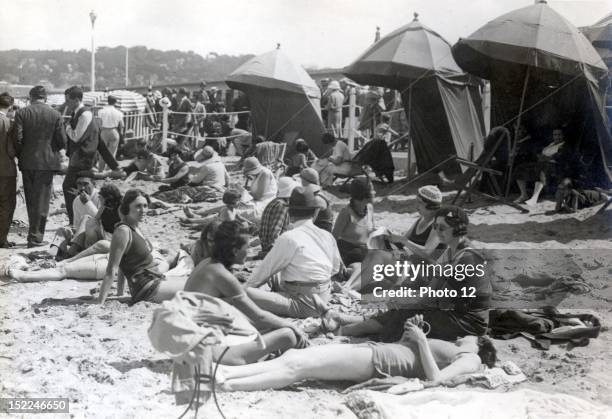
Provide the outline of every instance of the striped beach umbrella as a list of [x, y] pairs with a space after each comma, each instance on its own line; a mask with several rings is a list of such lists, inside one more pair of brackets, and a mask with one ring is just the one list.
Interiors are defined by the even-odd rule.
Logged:
[[101, 106], [106, 104], [106, 99], [107, 93], [100, 91], [95, 91], [93, 92], [89, 91], [87, 92], [83, 92], [83, 104], [87, 106]]
[[[120, 90], [114, 90], [116, 91], [111, 91], [108, 95], [114, 96], [117, 100], [116, 107], [120, 110], [125, 113], [130, 112], [144, 112], [146, 105], [146, 98], [140, 94], [132, 91]], [[107, 96], [104, 99], [104, 104], [106, 104]]]
[[46, 103], [51, 106], [60, 106], [64, 104], [65, 102], [65, 98], [64, 94], [52, 94], [47, 96], [47, 98]]

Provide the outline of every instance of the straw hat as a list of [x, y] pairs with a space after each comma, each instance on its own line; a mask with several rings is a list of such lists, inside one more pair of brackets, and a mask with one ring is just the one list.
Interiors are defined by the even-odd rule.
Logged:
[[330, 82], [328, 86], [328, 89], [333, 90], [338, 90], [340, 89], [340, 85], [338, 81], [334, 80]]
[[311, 184], [320, 185], [320, 181], [319, 174], [315, 169], [311, 168], [306, 168], [301, 170], [299, 177], [304, 180]]
[[216, 154], [215, 150], [210, 146], [206, 146], [194, 153], [194, 160], [199, 161], [208, 159], [212, 157]]
[[432, 185], [427, 185], [418, 189], [417, 195], [422, 199], [428, 202], [435, 204], [441, 204], [443, 200], [442, 194], [440, 190], [436, 186]]
[[295, 188], [299, 186], [297, 182], [291, 177], [284, 176], [279, 178], [278, 183], [278, 188], [277, 197], [282, 198], [290, 198], [292, 193]]
[[259, 161], [256, 157], [249, 157], [244, 160], [243, 165], [243, 171], [244, 175], [255, 175], [259, 173], [263, 170], [263, 167]]

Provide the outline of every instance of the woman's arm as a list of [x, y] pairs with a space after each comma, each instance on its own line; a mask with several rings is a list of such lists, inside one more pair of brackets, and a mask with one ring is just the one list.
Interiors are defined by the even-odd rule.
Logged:
[[428, 381], [435, 384], [451, 379], [459, 375], [466, 374], [478, 371], [481, 363], [477, 354], [466, 354], [461, 356], [444, 368], [440, 370], [431, 351], [428, 340], [422, 330], [417, 326], [410, 322], [406, 322], [404, 329], [404, 337], [417, 343], [419, 354], [418, 353], [422, 368]]
[[291, 328], [294, 332], [299, 340], [307, 340], [303, 333], [287, 320], [282, 318], [262, 309], [247, 295], [239, 282], [230, 272], [227, 272], [215, 281], [215, 285], [221, 295], [226, 296], [230, 296], [231, 302], [235, 307], [250, 319], [257, 330], [274, 330], [286, 327]]
[[350, 221], [348, 211], [345, 206], [340, 212], [335, 222], [332, 230], [332, 234], [337, 241], [342, 235], [344, 231], [348, 225]]
[[130, 234], [129, 227], [123, 226], [118, 226], [113, 234], [110, 247], [109, 258], [105, 275], [100, 288], [99, 303], [103, 304], [107, 297], [113, 282], [118, 274], [119, 268], [119, 264], [130, 240]]
[[179, 180], [184, 176], [186, 176], [189, 172], [189, 167], [188, 165], [184, 165], [177, 173], [175, 176], [166, 178], [161, 180], [162, 183], [165, 183], [170, 184], [175, 182]]

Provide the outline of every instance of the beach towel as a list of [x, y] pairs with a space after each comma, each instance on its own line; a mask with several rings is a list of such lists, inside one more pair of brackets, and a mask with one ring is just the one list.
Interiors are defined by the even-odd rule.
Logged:
[[552, 394], [524, 389], [505, 393], [474, 391], [460, 391], [444, 389], [432, 389], [403, 395], [395, 395], [370, 391], [359, 391], [346, 396], [345, 403], [358, 419], [429, 418], [439, 418], [452, 419], [475, 418], [516, 419], [533, 418], [599, 418], [603, 419], [612, 417], [609, 407], [592, 403], [569, 394]]
[[[172, 390], [175, 395], [177, 403], [187, 403], [196, 387], [195, 366], [205, 374], [210, 374], [212, 367], [212, 350], [216, 345], [231, 346], [257, 340], [263, 345], [260, 335], [243, 314], [232, 306], [217, 298], [199, 293], [179, 291], [172, 300], [163, 302], [154, 312], [152, 322], [148, 330], [148, 335], [153, 347], [173, 360], [172, 383]], [[205, 319], [198, 324], [193, 319], [197, 313]], [[201, 401], [206, 401], [210, 393], [201, 394]]]
[[[473, 386], [483, 387], [489, 389], [495, 389], [503, 386], [507, 388], [527, 380], [527, 378], [517, 365], [511, 361], [507, 361], [493, 368], [488, 368], [483, 365], [481, 370], [473, 373], [460, 375], [436, 385], [446, 387], [456, 387], [462, 384], [467, 384]], [[383, 378], [374, 378], [347, 388], [343, 393], [348, 393], [360, 390], [381, 391], [397, 395], [421, 390], [432, 387], [431, 383], [424, 382], [416, 378], [408, 378], [401, 376], [394, 376]]]

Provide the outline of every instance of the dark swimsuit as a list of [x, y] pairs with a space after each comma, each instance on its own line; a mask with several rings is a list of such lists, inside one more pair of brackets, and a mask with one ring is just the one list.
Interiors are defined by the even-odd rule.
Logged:
[[124, 253], [119, 266], [127, 281], [132, 297], [132, 304], [141, 301], [153, 301], [153, 297], [156, 293], [160, 283], [164, 276], [157, 270], [157, 264], [154, 260], [151, 252], [152, 248], [151, 244], [126, 223], [121, 223], [116, 226], [124, 225], [130, 228], [131, 236], [130, 242]]

